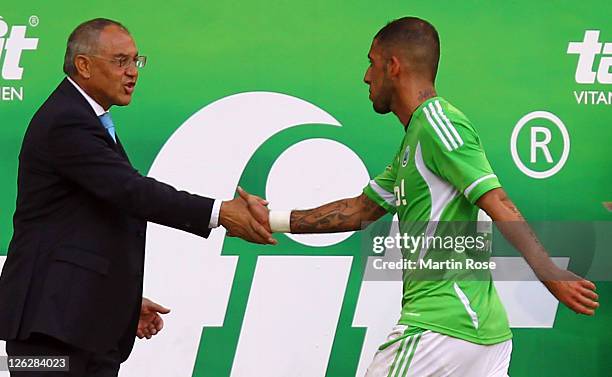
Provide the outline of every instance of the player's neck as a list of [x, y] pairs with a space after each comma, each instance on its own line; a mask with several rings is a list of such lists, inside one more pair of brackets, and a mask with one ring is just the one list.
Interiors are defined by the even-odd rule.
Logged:
[[404, 127], [407, 128], [409, 122], [415, 110], [425, 101], [437, 95], [433, 84], [426, 82], [421, 83], [411, 82], [403, 84], [397, 92], [396, 99], [392, 105], [392, 111], [398, 118]]

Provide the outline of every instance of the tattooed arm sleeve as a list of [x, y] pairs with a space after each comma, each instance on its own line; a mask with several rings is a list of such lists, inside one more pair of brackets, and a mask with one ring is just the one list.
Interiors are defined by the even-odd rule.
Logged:
[[368, 222], [375, 221], [387, 212], [364, 194], [359, 196], [354, 198], [343, 199], [323, 205], [314, 209], [304, 210], [295, 210], [291, 212], [290, 225], [292, 233], [327, 233], [360, 230], [363, 222]]

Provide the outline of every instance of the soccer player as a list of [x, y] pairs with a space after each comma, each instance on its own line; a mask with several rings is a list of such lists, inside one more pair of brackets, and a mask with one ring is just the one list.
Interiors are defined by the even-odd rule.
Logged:
[[[257, 212], [255, 205], [253, 211], [257, 218], [266, 221], [269, 214], [269, 225], [273, 231], [297, 233], [317, 233], [359, 230], [363, 223], [375, 221], [386, 213], [397, 213], [401, 231], [418, 222], [425, 222], [425, 235], [435, 234], [440, 221], [476, 222], [481, 208], [495, 221], [500, 231], [523, 255], [538, 277], [555, 297], [577, 313], [592, 315], [598, 304], [594, 284], [554, 265], [545, 250], [502, 188], [487, 159], [480, 139], [468, 118], [445, 99], [437, 95], [434, 84], [439, 58], [439, 37], [433, 26], [424, 20], [406, 16], [387, 24], [374, 37], [368, 56], [370, 61], [364, 80], [368, 87], [375, 112], [382, 114], [393, 112], [407, 131], [390, 165], [367, 185], [360, 196], [336, 201], [311, 210]], [[411, 280], [410, 274], [404, 273], [402, 310], [398, 324], [376, 354], [365, 376], [459, 376], [464, 377], [507, 376], [512, 346], [507, 316], [496, 291], [488, 270], [486, 279], [453, 279]], [[261, 199], [242, 193], [247, 202], [255, 204]], [[426, 249], [424, 255], [417, 255], [421, 258], [431, 257]]]

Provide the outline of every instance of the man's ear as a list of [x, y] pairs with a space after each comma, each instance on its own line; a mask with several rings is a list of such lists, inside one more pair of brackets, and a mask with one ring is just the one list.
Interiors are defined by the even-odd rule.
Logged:
[[80, 76], [88, 80], [91, 76], [91, 61], [88, 56], [82, 55], [77, 55], [74, 60], [74, 64], [77, 71]]
[[400, 71], [400, 63], [399, 59], [395, 56], [392, 55], [388, 60], [387, 63], [387, 70], [390, 77], [396, 77], [399, 75]]

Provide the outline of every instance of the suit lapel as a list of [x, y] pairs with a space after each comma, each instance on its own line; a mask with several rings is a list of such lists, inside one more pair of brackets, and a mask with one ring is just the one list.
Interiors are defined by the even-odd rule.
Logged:
[[104, 130], [106, 140], [110, 146], [111, 148], [120, 153], [121, 153], [122, 148], [119, 147], [118, 140], [119, 140], [116, 134], [115, 135], [116, 139], [117, 137], [117, 142], [111, 137], [109, 133], [101, 122], [102, 121], [99, 121]]
[[112, 138], [96, 114], [91, 106], [79, 91], [75, 88], [73, 84], [68, 81], [65, 77], [60, 84], [58, 89], [62, 91], [72, 99], [74, 103], [86, 109], [103, 131], [105, 139], [111, 148], [123, 155], [127, 159], [124, 152]]
[[121, 142], [116, 132], [115, 135], [117, 141], [116, 145], [116, 149], [130, 164], [131, 166], [131, 163], [127, 154], [121, 143]]
[[65, 78], [64, 78], [58, 87], [58, 89], [63, 91], [80, 106], [84, 107], [87, 110], [100, 126], [103, 131], [105, 139], [111, 148], [117, 152], [129, 162], [130, 162], [126, 152], [121, 144], [116, 133], [115, 136], [117, 141], [115, 142], [106, 129], [100, 120], [95, 113], [91, 106], [79, 91]]

